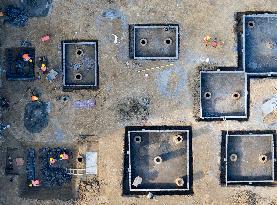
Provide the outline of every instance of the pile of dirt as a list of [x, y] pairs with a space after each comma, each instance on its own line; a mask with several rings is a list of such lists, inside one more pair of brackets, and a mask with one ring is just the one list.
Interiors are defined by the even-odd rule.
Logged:
[[151, 98], [145, 98], [141, 97], [143, 98], [129, 98], [122, 100], [124, 101], [120, 103], [117, 105], [117, 109], [119, 116], [120, 120], [124, 121], [136, 120], [138, 121], [145, 120], [147, 119], [149, 115], [150, 99]]
[[86, 196], [93, 197], [94, 197], [98, 195], [99, 194], [100, 184], [97, 178], [98, 177], [93, 177], [93, 178], [87, 181], [82, 181], [79, 187], [80, 193], [80, 197], [81, 199], [85, 199], [88, 197]]
[[259, 204], [259, 202], [261, 199], [261, 197], [257, 196], [258, 195], [253, 192], [249, 190], [244, 190], [239, 192], [235, 195], [231, 197], [231, 200], [234, 202], [231, 204], [243, 204], [252, 205]]

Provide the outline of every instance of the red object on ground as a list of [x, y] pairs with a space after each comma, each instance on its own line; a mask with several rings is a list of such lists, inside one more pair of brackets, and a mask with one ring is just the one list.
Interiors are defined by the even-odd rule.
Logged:
[[44, 42], [46, 42], [50, 40], [50, 36], [49, 35], [45, 35], [41, 37], [41, 41]]
[[218, 46], [218, 42], [217, 41], [213, 41], [211, 44], [212, 47], [216, 48]]

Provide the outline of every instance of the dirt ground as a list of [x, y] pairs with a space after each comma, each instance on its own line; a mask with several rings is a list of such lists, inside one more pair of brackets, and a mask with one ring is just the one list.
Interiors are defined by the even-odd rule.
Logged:
[[[245, 122], [232, 121], [210, 122], [197, 121], [195, 117], [195, 105], [198, 101], [197, 92], [198, 68], [208, 57], [210, 64], [221, 66], [237, 66], [237, 48], [234, 16], [236, 12], [253, 11], [277, 11], [277, 2], [272, 0], [193, 0], [117, 0], [54, 0], [49, 16], [42, 18], [32, 18], [25, 28], [14, 28], [0, 24], [1, 56], [1, 67], [2, 77], [0, 93], [11, 101], [10, 110], [3, 112], [2, 119], [12, 126], [5, 133], [5, 138], [14, 138], [22, 142], [63, 144], [74, 143], [80, 139], [80, 135], [93, 135], [99, 140], [99, 152], [98, 175], [99, 187], [94, 183], [87, 189], [83, 183], [80, 187], [80, 198], [74, 201], [61, 201], [57, 200], [41, 201], [18, 198], [17, 178], [12, 182], [4, 175], [3, 164], [6, 144], [2, 141], [0, 153], [2, 157], [0, 177], [0, 205], [66, 205], [70, 204], [83, 205], [93, 204], [126, 205], [148, 205], [219, 204], [277, 204], [277, 187], [233, 186], [229, 187], [221, 186], [219, 180], [221, 130], [277, 129], [277, 113], [267, 117], [262, 116], [261, 106], [264, 101], [277, 94], [277, 79], [250, 79], [250, 119]], [[124, 129], [125, 125], [192, 125], [193, 137], [193, 171], [194, 179], [192, 196], [156, 196], [150, 200], [144, 196], [134, 197], [122, 197], [123, 149]], [[61, 88], [62, 82], [60, 41], [74, 39], [97, 39], [99, 44], [100, 89], [96, 91], [83, 90], [64, 93]], [[138, 23], [177, 23], [180, 27], [180, 58], [176, 61], [135, 61], [128, 58], [128, 25]], [[45, 78], [31, 82], [14, 82], [5, 80], [5, 69], [3, 61], [4, 48], [20, 46], [20, 40], [29, 40], [36, 49], [36, 56], [46, 55], [50, 62], [50, 68], [59, 72], [58, 78], [49, 83]], [[25, 129], [23, 119], [25, 105], [30, 101], [31, 91], [34, 87], [42, 94], [41, 99], [46, 102], [50, 102], [49, 124], [40, 134], [31, 134]], [[145, 98], [149, 99], [149, 110], [138, 114], [143, 116], [131, 115], [127, 120], [120, 108], [125, 102], [127, 109], [129, 101], [137, 102]], [[73, 107], [73, 101], [92, 98], [96, 100], [96, 108], [80, 110]], [[208, 34], [224, 41], [224, 45], [218, 48], [206, 47], [203, 43], [203, 37]], [[137, 71], [168, 64], [173, 62], [174, 66], [143, 72]], [[51, 34], [51, 41], [42, 43], [40, 37], [46, 34]], [[69, 101], [63, 102], [56, 98], [63, 95], [69, 95]], [[114, 35], [118, 36], [118, 43], [114, 44]], [[107, 15], [112, 8], [114, 16]]]

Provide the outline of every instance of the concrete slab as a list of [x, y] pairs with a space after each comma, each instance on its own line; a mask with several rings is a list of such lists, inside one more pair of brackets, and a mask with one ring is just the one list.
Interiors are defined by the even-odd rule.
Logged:
[[213, 71], [200, 71], [200, 117], [203, 119], [247, 119], [247, 78], [245, 72]]
[[[26, 174], [19, 175], [19, 191], [20, 197], [27, 199], [45, 200], [58, 199], [66, 201], [74, 198], [73, 191], [73, 186], [74, 182], [71, 175], [67, 174], [67, 169], [73, 166], [74, 162], [73, 159], [75, 151], [68, 148], [62, 147], [50, 148], [52, 147], [33, 147], [26, 150], [25, 156], [27, 156], [26, 163]], [[40, 186], [30, 186], [31, 180], [36, 179], [40, 180]], [[65, 153], [69, 155], [69, 160], [60, 160], [60, 154], [62, 154]], [[49, 159], [52, 158], [56, 159], [55, 164], [50, 164]]]
[[30, 17], [44, 17], [48, 15], [52, 2], [52, 0], [32, 0], [34, 1], [26, 0], [20, 0], [21, 6], [22, 8], [26, 9]]
[[51, 7], [52, 1], [53, 0], [1, 0], [0, 10], [1, 9], [11, 5], [23, 9], [27, 12], [29, 17], [43, 17], [47, 16]]

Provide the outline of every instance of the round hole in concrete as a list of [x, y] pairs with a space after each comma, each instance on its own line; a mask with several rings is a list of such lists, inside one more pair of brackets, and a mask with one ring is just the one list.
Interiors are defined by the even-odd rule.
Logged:
[[147, 39], [143, 38], [144, 39], [140, 39], [140, 43], [143, 47], [144, 46], [148, 43]]
[[154, 162], [157, 164], [160, 164], [162, 162], [162, 158], [159, 156], [158, 156], [154, 158]]
[[232, 154], [230, 155], [230, 159], [232, 162], [236, 162], [238, 158], [237, 154]]
[[179, 135], [175, 135], [173, 139], [173, 142], [174, 140], [175, 144], [178, 144], [182, 142], [183, 140], [183, 136]]
[[79, 163], [83, 162], [83, 158], [82, 157], [79, 157], [77, 158], [78, 162], [81, 162]]
[[267, 156], [265, 155], [261, 155], [259, 156], [259, 160], [262, 164], [263, 163], [267, 162]]
[[234, 92], [232, 95], [233, 98], [235, 99], [239, 99], [240, 97], [240, 93], [238, 92]]
[[82, 75], [79, 73], [78, 72], [75, 76], [76, 81], [77, 80], [81, 80], [82, 79]]
[[76, 54], [80, 56], [83, 54], [83, 50], [79, 49], [77, 49]]
[[175, 181], [176, 185], [180, 187], [183, 186], [184, 186], [184, 180], [181, 178], [177, 178]]
[[210, 99], [212, 95], [211, 96], [211, 92], [206, 92], [205, 91], [204, 96], [206, 99]]
[[134, 140], [135, 140], [136, 143], [140, 143], [141, 141], [141, 137], [139, 136], [135, 136]]
[[255, 26], [255, 22], [253, 21], [249, 21], [248, 24], [249, 29], [250, 28], [254, 28]]
[[169, 27], [167, 26], [168, 27], [164, 27], [165, 32], [166, 31], [169, 31]]
[[62, 100], [63, 102], [67, 102], [69, 99], [69, 97], [67, 96], [62, 96]]
[[166, 38], [164, 42], [165, 44], [170, 45], [172, 44], [172, 39], [170, 38]]

